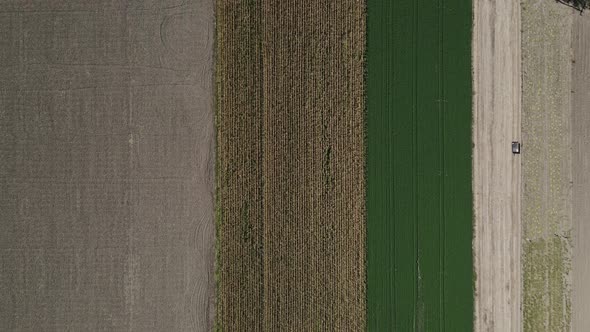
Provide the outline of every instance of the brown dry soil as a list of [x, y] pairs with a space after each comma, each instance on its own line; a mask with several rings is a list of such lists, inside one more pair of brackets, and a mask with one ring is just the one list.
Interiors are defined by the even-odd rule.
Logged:
[[216, 321], [218, 330], [243, 331], [364, 330], [365, 324], [364, 129], [363, 68], [365, 40], [364, 3], [358, 0], [326, 1], [299, 0], [241, 1], [218, 0], [216, 7], [217, 33], [217, 154], [218, 315]]
[[210, 331], [212, 322], [214, 237], [213, 78], [213, 2], [208, 0], [170, 1], [103, 0], [97, 1], [75, 0], [7, 0], [0, 5], [0, 331]]

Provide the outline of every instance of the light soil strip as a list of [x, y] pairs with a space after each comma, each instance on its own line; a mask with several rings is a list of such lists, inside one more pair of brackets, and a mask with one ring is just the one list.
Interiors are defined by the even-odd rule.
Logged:
[[520, 6], [517, 1], [507, 0], [474, 1], [473, 68], [474, 75], [473, 162], [473, 182], [475, 221], [474, 240], [476, 286], [475, 312], [475, 331], [518, 331], [521, 325], [520, 306], [520, 241], [521, 237], [520, 222], [521, 156], [511, 154], [511, 140], [520, 140], [521, 85], [520, 76]]
[[590, 13], [586, 12], [582, 15], [574, 15], [573, 36], [573, 50], [574, 62], [572, 66], [573, 82], [572, 136], [573, 198], [573, 232], [572, 237], [574, 242], [572, 279], [573, 284], [572, 307], [572, 331], [581, 332], [586, 331], [590, 325], [590, 204], [590, 55]]
[[572, 163], [571, 150], [572, 69], [571, 38], [574, 10], [555, 1], [522, 0], [523, 103], [523, 208], [522, 215], [523, 323], [523, 331], [567, 331], [570, 327], [571, 305], [570, 282], [572, 209], [571, 200]]

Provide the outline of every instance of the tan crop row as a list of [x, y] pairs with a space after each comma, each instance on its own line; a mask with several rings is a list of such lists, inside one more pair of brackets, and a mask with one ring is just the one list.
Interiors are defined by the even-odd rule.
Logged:
[[365, 325], [364, 128], [364, 80], [365, 14], [364, 2], [355, 0], [331, 1], [324, 0], [228, 1], [218, 0], [216, 8], [217, 28], [217, 145], [218, 306], [217, 327], [223, 331], [327, 330], [363, 330]]

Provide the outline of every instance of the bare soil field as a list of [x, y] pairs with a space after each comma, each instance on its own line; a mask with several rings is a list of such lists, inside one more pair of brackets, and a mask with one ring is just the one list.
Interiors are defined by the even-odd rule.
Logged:
[[365, 41], [364, 2], [353, 0], [336, 2], [324, 1], [218, 1], [216, 6], [217, 28], [217, 161], [218, 306], [217, 328], [228, 331], [323, 330], [363, 330], [365, 325], [364, 129], [363, 66]]
[[213, 271], [214, 251], [214, 190], [213, 61], [213, 1], [203, 0], [179, 1], [92, 1], [72, 0], [50, 1], [33, 0], [29, 1], [3, 1], [0, 7], [0, 331], [210, 331], [212, 322], [214, 279]]

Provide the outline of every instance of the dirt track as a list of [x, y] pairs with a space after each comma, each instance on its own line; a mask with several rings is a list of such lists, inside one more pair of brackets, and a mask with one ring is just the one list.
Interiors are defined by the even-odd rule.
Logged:
[[499, 0], [495, 1], [474, 1], [474, 38], [473, 42], [474, 104], [473, 133], [474, 137], [473, 168], [473, 185], [475, 217], [474, 242], [476, 286], [475, 315], [475, 331], [517, 331], [521, 325], [520, 308], [520, 165], [520, 157], [511, 153], [511, 141], [520, 139], [520, 7], [517, 1]]
[[587, 330], [590, 325], [590, 286], [590, 233], [590, 189], [590, 91], [590, 32], [590, 13], [586, 12], [582, 15], [575, 15], [574, 19], [573, 40], [573, 50], [574, 62], [572, 66], [573, 80], [572, 154], [573, 170], [573, 242], [574, 246], [573, 253], [573, 262], [572, 319], [572, 331], [579, 332]]
[[52, 1], [33, 0], [29, 1], [4, 1], [0, 7], [0, 330], [29, 331], [209, 331], [213, 307], [213, 161], [212, 61], [213, 39], [213, 2], [206, 0], [184, 1], [94, 1], [72, 0]]

